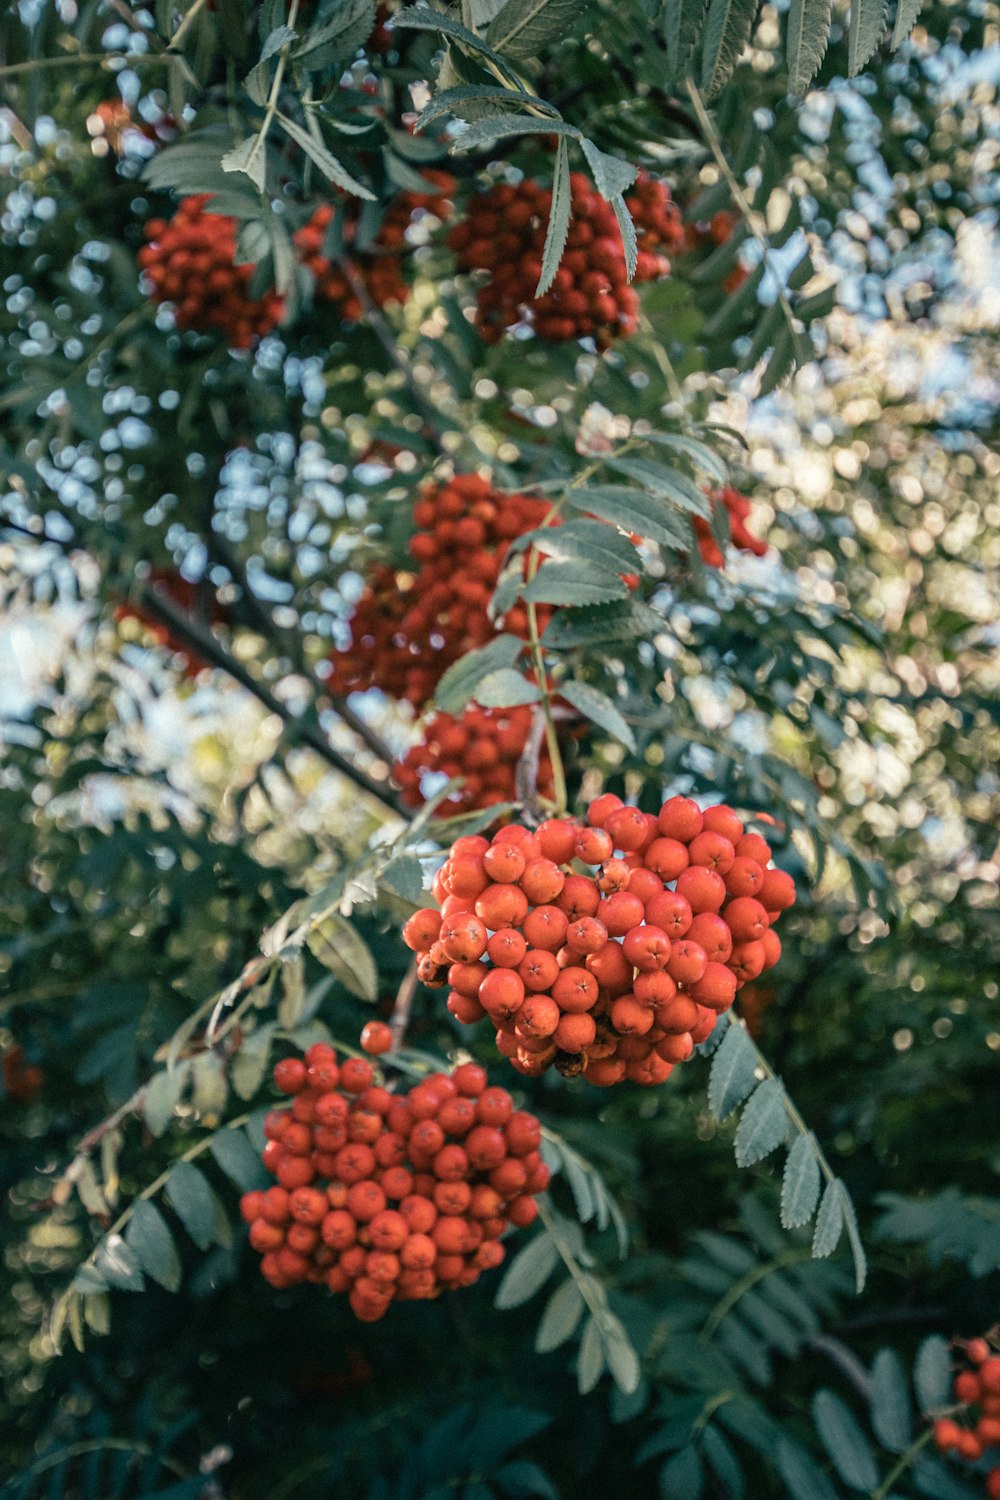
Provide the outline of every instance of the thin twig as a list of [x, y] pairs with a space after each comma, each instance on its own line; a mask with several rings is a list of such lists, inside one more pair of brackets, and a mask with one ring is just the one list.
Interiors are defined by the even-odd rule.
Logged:
[[409, 966], [398, 990], [392, 1014], [389, 1023], [393, 1038], [392, 1051], [396, 1051], [402, 1046], [409, 1021], [413, 1001], [418, 984], [417, 971], [417, 962], [415, 958]]

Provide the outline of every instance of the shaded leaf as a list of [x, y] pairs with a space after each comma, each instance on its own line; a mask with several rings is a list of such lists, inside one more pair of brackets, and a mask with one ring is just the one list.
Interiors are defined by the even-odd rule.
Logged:
[[781, 1222], [784, 1228], [794, 1228], [806, 1224], [814, 1215], [819, 1198], [821, 1185], [820, 1170], [816, 1154], [815, 1138], [811, 1132], [797, 1137], [788, 1153], [783, 1176], [781, 1202]]
[[588, 684], [575, 680], [560, 683], [559, 694], [593, 722], [611, 734], [631, 751], [636, 751], [636, 741], [632, 731], [613, 702], [607, 695]]
[[449, 667], [440, 680], [435, 696], [436, 705], [445, 712], [455, 715], [460, 713], [474, 696], [480, 682], [494, 672], [513, 667], [524, 647], [524, 642], [512, 634], [500, 634], [483, 647], [468, 652]]
[[125, 1232], [125, 1240], [136, 1258], [141, 1269], [168, 1291], [176, 1292], [181, 1284], [182, 1269], [180, 1257], [168, 1226], [158, 1209], [149, 1200], [139, 1199], [133, 1205], [131, 1218]]
[[377, 968], [367, 944], [349, 921], [338, 913], [331, 913], [308, 933], [306, 941], [310, 950], [351, 993], [364, 1000], [373, 1001], [377, 998], [378, 984]]
[[763, 1159], [785, 1142], [788, 1130], [788, 1119], [785, 1108], [785, 1091], [779, 1079], [766, 1078], [750, 1098], [744, 1109], [737, 1129], [734, 1146], [737, 1165], [747, 1167]]
[[563, 136], [558, 141], [554, 167], [552, 194], [549, 219], [543, 253], [541, 272], [535, 293], [536, 297], [541, 297], [551, 288], [565, 248], [572, 211], [572, 193], [570, 176], [568, 144]]
[[817, 1217], [812, 1245], [812, 1255], [817, 1258], [827, 1258], [832, 1254], [840, 1240], [844, 1225], [841, 1198], [835, 1183], [829, 1183], [824, 1191]]
[[870, 1413], [872, 1429], [883, 1446], [891, 1452], [902, 1453], [907, 1449], [912, 1439], [912, 1416], [908, 1385], [901, 1360], [894, 1350], [885, 1347], [877, 1353], [873, 1362]]
[[495, 1307], [503, 1309], [515, 1307], [527, 1301], [537, 1293], [556, 1267], [560, 1257], [554, 1241], [547, 1233], [541, 1233], [518, 1252], [506, 1270], [495, 1297]]
[[556, 1289], [549, 1299], [538, 1327], [535, 1340], [535, 1350], [540, 1353], [550, 1352], [568, 1340], [576, 1330], [585, 1307], [583, 1298], [575, 1280], [571, 1276]]
[[871, 1491], [878, 1485], [878, 1471], [871, 1448], [856, 1418], [844, 1402], [832, 1391], [824, 1389], [816, 1393], [812, 1403], [812, 1414], [822, 1443], [842, 1481], [854, 1490]]
[[754, 1045], [742, 1024], [731, 1022], [712, 1060], [708, 1089], [709, 1108], [717, 1120], [722, 1121], [748, 1097], [757, 1084], [756, 1072], [758, 1060]]
[[212, 1241], [215, 1227], [216, 1200], [206, 1179], [201, 1171], [188, 1162], [177, 1162], [171, 1171], [164, 1189], [165, 1196], [186, 1230], [199, 1249], [206, 1250]]

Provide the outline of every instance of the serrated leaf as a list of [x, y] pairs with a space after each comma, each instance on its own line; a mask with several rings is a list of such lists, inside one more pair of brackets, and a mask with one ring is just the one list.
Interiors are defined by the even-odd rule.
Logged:
[[778, 1470], [793, 1500], [838, 1500], [836, 1492], [830, 1481], [805, 1450], [784, 1437], [779, 1437], [776, 1453], [776, 1462]]
[[296, 29], [284, 23], [272, 30], [262, 44], [259, 61], [265, 61], [276, 54], [289, 42], [296, 38]]
[[582, 137], [580, 142], [581, 148], [590, 168], [598, 191], [605, 200], [610, 201], [624, 194], [636, 180], [638, 172], [634, 166], [620, 158], [601, 151], [587, 137]]
[[[481, 116], [486, 105], [495, 104], [508, 108], [518, 104], [558, 119], [555, 109], [534, 95], [513, 88], [507, 89], [493, 85], [474, 85], [470, 84], [439, 91], [420, 113], [416, 125], [418, 131], [423, 130], [427, 125], [448, 114], [460, 119], [471, 119]], [[471, 108], [473, 113], [467, 115], [462, 111]]]
[[501, 114], [490, 113], [481, 115], [468, 124], [462, 132], [454, 137], [451, 147], [453, 155], [492, 146], [502, 140], [537, 134], [560, 136], [560, 144], [565, 149], [565, 140], [581, 138], [579, 128], [559, 119], [548, 117], [526, 117], [522, 115], [505, 113]]
[[94, 1253], [94, 1265], [109, 1286], [119, 1290], [135, 1292], [143, 1290], [145, 1282], [136, 1256], [120, 1234], [110, 1234], [100, 1242]]
[[595, 1317], [591, 1315], [585, 1324], [577, 1361], [577, 1379], [578, 1389], [581, 1394], [587, 1394], [596, 1386], [605, 1368], [605, 1350], [599, 1326]]
[[575, 1280], [571, 1276], [556, 1289], [549, 1299], [538, 1327], [535, 1340], [535, 1351], [541, 1353], [551, 1352], [569, 1339], [576, 1330], [585, 1306], [584, 1300]]
[[899, 0], [894, 26], [890, 43], [890, 47], [894, 51], [906, 40], [916, 23], [923, 8], [925, 0]]
[[599, 574], [593, 566], [578, 561], [566, 562], [544, 562], [533, 580], [522, 590], [522, 597], [527, 602], [580, 607], [608, 602], [626, 597], [628, 592], [626, 585], [616, 573]]
[[503, 668], [484, 677], [476, 688], [475, 701], [483, 708], [506, 708], [532, 704], [540, 701], [542, 695], [539, 687], [514, 668]]
[[731, 76], [749, 40], [758, 5], [758, 0], [710, 0], [704, 26], [701, 59], [701, 88], [708, 99], [714, 97]]
[[953, 1374], [950, 1349], [947, 1340], [939, 1334], [933, 1334], [923, 1340], [918, 1350], [913, 1371], [914, 1386], [920, 1410], [924, 1414], [929, 1414], [948, 1404], [951, 1398]]
[[351, 993], [364, 1000], [373, 1001], [377, 998], [378, 986], [377, 967], [368, 946], [352, 924], [339, 913], [331, 913], [308, 933], [306, 941], [310, 950]]
[[616, 217], [621, 235], [628, 279], [632, 280], [635, 274], [637, 263], [638, 245], [635, 227], [623, 196], [617, 195], [609, 200]]
[[267, 1174], [260, 1157], [254, 1150], [241, 1127], [219, 1130], [213, 1137], [210, 1148], [211, 1154], [227, 1177], [243, 1192], [253, 1191], [267, 1185]]
[[681, 433], [669, 433], [651, 432], [644, 435], [646, 441], [666, 447], [684, 455], [695, 465], [705, 471], [714, 482], [723, 486], [728, 481], [728, 469], [726, 464], [713, 449], [700, 440]]
[[581, 512], [589, 513], [669, 549], [683, 551], [691, 547], [690, 539], [662, 500], [622, 485], [599, 485], [571, 490], [568, 497], [568, 504]]
[[572, 193], [570, 173], [568, 144], [563, 136], [558, 141], [554, 165], [552, 196], [543, 254], [541, 272], [535, 293], [536, 297], [541, 297], [551, 288], [565, 248], [572, 212]]
[[758, 1063], [757, 1053], [744, 1026], [735, 1022], [731, 1022], [721, 1043], [713, 1057], [709, 1078], [708, 1094], [709, 1107], [716, 1120], [723, 1121], [748, 1098], [757, 1084], [756, 1070]]
[[555, 612], [542, 637], [544, 647], [554, 650], [568, 650], [580, 645], [605, 644], [615, 641], [651, 638], [664, 628], [663, 618], [653, 609], [640, 601], [630, 601], [589, 608], [565, 608]]
[[636, 749], [634, 733], [610, 698], [605, 694], [588, 684], [573, 679], [560, 683], [559, 693], [590, 720], [612, 735], [634, 753]]
[[238, 1051], [230, 1060], [230, 1078], [234, 1091], [242, 1100], [250, 1100], [258, 1091], [267, 1070], [274, 1029], [273, 1023], [268, 1023], [253, 1032], [242, 1042]]
[[885, 0], [852, 0], [848, 32], [848, 76], [853, 77], [863, 68], [877, 49], [884, 34], [886, 21]]
[[165, 1196], [191, 1238], [200, 1250], [206, 1250], [212, 1242], [215, 1223], [215, 1196], [201, 1171], [188, 1162], [177, 1162], [171, 1171], [164, 1189]]
[[486, 40], [496, 51], [515, 59], [530, 59], [536, 57], [542, 47], [572, 31], [581, 14], [588, 8], [588, 0], [507, 0], [486, 30]]
[[293, 55], [297, 64], [311, 71], [327, 66], [336, 59], [350, 57], [372, 32], [375, 22], [375, 0], [342, 0], [331, 19], [310, 29], [305, 35], [300, 46]]
[[266, 140], [260, 133], [248, 137], [225, 153], [220, 162], [222, 170], [228, 173], [240, 172], [249, 177], [260, 193], [264, 191], [266, 175]]
[[175, 1292], [180, 1288], [182, 1272], [181, 1260], [169, 1228], [159, 1210], [149, 1200], [137, 1199], [133, 1206], [131, 1218], [125, 1232], [125, 1238], [141, 1269], [168, 1291]]
[[678, 82], [687, 75], [692, 55], [702, 34], [705, 15], [707, 8], [707, 0], [665, 0], [663, 12], [663, 37], [672, 79]]
[[683, 511], [695, 514], [707, 520], [711, 520], [711, 504], [704, 490], [685, 475], [647, 459], [626, 456], [619, 458], [608, 458], [608, 467], [629, 477], [653, 494], [669, 501]]
[[498, 1289], [494, 1304], [497, 1308], [506, 1309], [521, 1305], [535, 1295], [549, 1277], [559, 1261], [559, 1253], [553, 1240], [547, 1233], [541, 1233], [518, 1252], [508, 1267]]
[[791, 0], [788, 16], [786, 45], [789, 76], [789, 92], [798, 96], [804, 92], [820, 67], [828, 45], [831, 26], [832, 0]]
[[290, 138], [295, 141], [324, 175], [338, 187], [363, 200], [375, 201], [376, 195], [351, 175], [339, 160], [318, 140], [307, 130], [280, 112], [276, 116], [281, 127]]
[[381, 882], [407, 901], [419, 904], [423, 895], [423, 871], [420, 861], [415, 855], [404, 852], [394, 857], [381, 872]]
[[802, 361], [797, 360], [796, 340], [792, 331], [785, 324], [779, 331], [769, 357], [760, 378], [757, 395], [762, 398], [774, 392]]
[[779, 1079], [766, 1078], [751, 1096], [743, 1111], [736, 1133], [734, 1147], [737, 1164], [741, 1167], [748, 1167], [763, 1159], [785, 1142], [788, 1130], [788, 1119], [785, 1107], [785, 1090]]
[[592, 564], [601, 570], [631, 573], [641, 568], [641, 560], [634, 543], [616, 528], [600, 521], [583, 518], [572, 518], [560, 527], [540, 528], [521, 539], [523, 545], [532, 545], [540, 552], [557, 560], [577, 559]]
[[659, 1474], [659, 1490], [663, 1500], [699, 1500], [703, 1492], [705, 1475], [701, 1458], [694, 1445], [682, 1449], [665, 1462]]
[[787, 1229], [795, 1228], [806, 1224], [814, 1215], [819, 1198], [821, 1185], [820, 1170], [816, 1153], [816, 1142], [811, 1132], [796, 1138], [788, 1154], [783, 1175], [780, 1216], [782, 1225]]
[[880, 1442], [888, 1451], [899, 1454], [908, 1448], [912, 1439], [912, 1415], [908, 1385], [902, 1363], [895, 1351], [884, 1347], [876, 1354], [872, 1367], [870, 1409], [870, 1418], [873, 1431]]
[[853, 1489], [867, 1492], [875, 1489], [878, 1483], [878, 1470], [869, 1444], [862, 1429], [851, 1411], [837, 1395], [828, 1389], [823, 1389], [816, 1393], [812, 1403], [812, 1412], [819, 1436], [828, 1455], [843, 1482]]
[[498, 635], [484, 646], [468, 652], [448, 668], [438, 684], [434, 700], [440, 709], [453, 715], [459, 715], [473, 697], [478, 686], [490, 674], [514, 666], [524, 647], [524, 642], [516, 636], [507, 633]]
[[485, 41], [446, 13], [438, 12], [423, 4], [417, 4], [396, 12], [392, 18], [392, 29], [406, 29], [429, 30], [443, 33], [477, 58], [484, 58], [493, 63], [505, 79], [519, 91], [522, 83], [501, 55]]
[[816, 1221], [812, 1245], [812, 1255], [816, 1258], [827, 1258], [832, 1254], [840, 1240], [844, 1225], [841, 1198], [835, 1183], [829, 1183], [824, 1191]]

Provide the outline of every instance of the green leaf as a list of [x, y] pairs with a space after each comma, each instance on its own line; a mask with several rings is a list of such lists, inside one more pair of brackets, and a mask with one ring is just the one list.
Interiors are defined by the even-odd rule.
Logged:
[[840, 1240], [844, 1225], [841, 1196], [837, 1190], [836, 1183], [829, 1183], [824, 1191], [817, 1217], [812, 1245], [812, 1253], [815, 1258], [827, 1258], [832, 1254]]
[[744, 1025], [731, 1021], [722, 1042], [713, 1057], [709, 1078], [708, 1093], [709, 1108], [716, 1119], [723, 1122], [751, 1094], [757, 1084], [756, 1070], [758, 1065], [757, 1053]]
[[298, 66], [310, 71], [326, 67], [336, 59], [349, 59], [371, 33], [375, 23], [375, 0], [341, 0], [334, 15], [323, 23], [310, 29], [303, 38], [301, 46], [292, 55]]
[[853, 1489], [868, 1492], [878, 1485], [878, 1470], [869, 1444], [856, 1418], [843, 1401], [829, 1389], [823, 1389], [816, 1393], [812, 1403], [812, 1414], [822, 1443], [842, 1481]]
[[212, 1241], [215, 1224], [215, 1197], [204, 1175], [192, 1163], [180, 1161], [172, 1168], [164, 1189], [165, 1196], [191, 1238], [200, 1250], [206, 1250]]
[[685, 456], [696, 466], [701, 469], [718, 485], [725, 485], [728, 479], [728, 467], [715, 451], [705, 443], [686, 434], [651, 432], [644, 435], [646, 441], [671, 449]]
[[520, 545], [533, 547], [556, 560], [578, 559], [604, 571], [631, 573], [641, 570], [641, 559], [634, 544], [616, 528], [599, 521], [581, 517], [571, 519], [562, 526], [536, 529], [519, 540]]
[[633, 1393], [639, 1387], [641, 1372], [639, 1357], [620, 1320], [613, 1313], [606, 1313], [604, 1320], [603, 1332], [605, 1357], [608, 1369], [617, 1387], [626, 1395]]
[[894, 52], [909, 35], [915, 25], [924, 5], [926, 0], [899, 0], [890, 46]]
[[661, 499], [647, 495], [640, 490], [618, 485], [600, 485], [572, 490], [568, 495], [568, 504], [579, 511], [597, 516], [601, 519], [616, 524], [628, 532], [633, 532], [670, 550], [685, 551], [691, 548], [691, 538]]
[[776, 1454], [777, 1468], [793, 1500], [838, 1500], [836, 1491], [824, 1472], [817, 1466], [807, 1452], [783, 1436], [778, 1439]]
[[737, 1128], [734, 1145], [736, 1161], [740, 1167], [747, 1167], [763, 1159], [784, 1143], [788, 1132], [788, 1119], [785, 1107], [785, 1092], [782, 1083], [777, 1078], [766, 1078], [750, 1098], [744, 1110]]
[[560, 144], [565, 150], [565, 139], [580, 139], [580, 132], [578, 128], [560, 119], [546, 117], [542, 118], [507, 113], [503, 114], [487, 114], [479, 116], [453, 139], [451, 148], [454, 155], [490, 146], [501, 140], [542, 133], [546, 135], [554, 134], [560, 137]]
[[709, 1425], [704, 1428], [701, 1439], [701, 1447], [709, 1466], [714, 1473], [724, 1494], [735, 1500], [741, 1500], [745, 1492], [745, 1483], [742, 1469], [730, 1443], [715, 1425]]
[[100, 1242], [94, 1254], [94, 1265], [108, 1285], [119, 1290], [136, 1292], [143, 1290], [145, 1283], [137, 1257], [120, 1234], [110, 1234]]
[[275, 55], [289, 42], [295, 39], [297, 34], [295, 28], [284, 24], [273, 29], [262, 44], [259, 60], [263, 62]]
[[915, 1390], [920, 1411], [924, 1414], [930, 1414], [947, 1405], [951, 1401], [953, 1375], [951, 1353], [947, 1340], [941, 1334], [933, 1334], [924, 1339], [919, 1348], [914, 1365], [913, 1377]]
[[484, 646], [468, 652], [448, 668], [438, 684], [435, 699], [437, 706], [445, 712], [455, 715], [460, 714], [473, 697], [480, 683], [491, 674], [514, 666], [524, 647], [524, 641], [511, 634], [499, 634]]
[[790, 93], [797, 95], [803, 94], [822, 63], [829, 41], [832, 11], [832, 0], [791, 0], [788, 16], [786, 45]]
[[266, 179], [266, 139], [260, 132], [246, 138], [226, 153], [221, 160], [222, 170], [229, 173], [241, 172], [249, 177], [259, 192], [263, 193]]
[[807, 362], [797, 357], [797, 345], [795, 336], [786, 324], [779, 330], [769, 357], [760, 378], [758, 389], [758, 395], [761, 399], [776, 390], [798, 365]]
[[180, 1288], [182, 1273], [181, 1260], [167, 1223], [157, 1208], [149, 1200], [137, 1199], [133, 1205], [131, 1218], [125, 1232], [125, 1239], [143, 1271], [168, 1291], [175, 1292]]
[[867, 1277], [867, 1259], [860, 1235], [854, 1205], [846, 1187], [841, 1180], [837, 1179], [835, 1184], [840, 1196], [843, 1222], [846, 1228], [854, 1262], [856, 1291], [860, 1295], [864, 1288]]
[[338, 187], [364, 200], [375, 201], [377, 196], [351, 175], [338, 159], [317, 139], [311, 133], [283, 114], [279, 112], [276, 117], [281, 127], [290, 138], [295, 141], [325, 176]]
[[481, 117], [483, 105], [494, 104], [507, 107], [518, 104], [557, 119], [559, 114], [553, 107], [534, 95], [514, 88], [506, 88], [496, 85], [474, 85], [470, 84], [440, 91], [421, 112], [416, 123], [416, 130], [421, 131], [429, 124], [448, 114], [460, 119], [467, 118], [462, 109], [472, 105], [476, 112], [471, 118]]
[[702, 34], [708, 0], [665, 0], [663, 15], [663, 35], [671, 77], [676, 82], [680, 82], [688, 72], [693, 52]]
[[567, 650], [582, 645], [605, 645], [613, 641], [651, 638], [664, 629], [664, 620], [655, 610], [641, 602], [633, 600], [589, 608], [565, 608], [555, 612], [541, 639], [548, 650]]
[[578, 1389], [581, 1394], [586, 1394], [595, 1388], [605, 1368], [605, 1348], [597, 1318], [591, 1315], [585, 1324], [579, 1350], [577, 1365], [577, 1379]]
[[547, 1232], [543, 1232], [521, 1249], [509, 1265], [496, 1294], [495, 1307], [502, 1309], [514, 1308], [527, 1301], [537, 1293], [560, 1261], [559, 1253], [553, 1240]]
[[306, 941], [310, 950], [352, 994], [363, 1000], [375, 1001], [378, 991], [378, 977], [376, 964], [366, 943], [350, 922], [338, 913], [331, 913], [308, 933]]
[[908, 1384], [901, 1361], [895, 1351], [884, 1347], [876, 1354], [872, 1367], [870, 1418], [873, 1431], [880, 1442], [888, 1451], [899, 1454], [908, 1448], [912, 1439], [913, 1422]]
[[598, 574], [592, 565], [575, 562], [547, 562], [542, 564], [533, 580], [523, 590], [522, 597], [527, 602], [574, 606], [594, 605], [626, 597], [628, 589], [617, 573]]
[[146, 1087], [142, 1109], [145, 1122], [154, 1137], [162, 1135], [170, 1121], [190, 1076], [190, 1065], [185, 1062], [171, 1068], [166, 1068], [155, 1074]]
[[537, 1353], [551, 1352], [569, 1339], [576, 1330], [585, 1307], [584, 1300], [575, 1280], [571, 1276], [556, 1289], [549, 1299], [538, 1327], [534, 1346]]
[[853, 77], [863, 68], [877, 49], [884, 35], [886, 22], [885, 0], [852, 0], [848, 33], [848, 76]]
[[498, 52], [515, 59], [534, 59], [542, 47], [572, 32], [581, 15], [588, 7], [588, 0], [507, 0], [486, 30], [486, 41]]
[[704, 26], [701, 61], [701, 87], [706, 97], [711, 98], [718, 93], [731, 76], [749, 40], [759, 0], [709, 0], [708, 11]]
[[551, 288], [566, 244], [572, 211], [572, 193], [570, 176], [568, 144], [565, 138], [560, 136], [555, 157], [551, 206], [544, 247], [541, 272], [535, 295], [540, 298]]
[[503, 1492], [514, 1500], [527, 1500], [527, 1497], [541, 1497], [541, 1500], [559, 1500], [559, 1494], [549, 1478], [537, 1464], [524, 1460], [503, 1464], [493, 1476], [495, 1482]]
[[704, 490], [686, 476], [676, 471], [646, 459], [628, 456], [620, 458], [609, 458], [607, 462], [609, 467], [629, 477], [653, 494], [669, 501], [683, 511], [693, 513], [707, 520], [711, 519], [711, 504]]
[[582, 137], [580, 142], [581, 148], [590, 168], [598, 191], [605, 200], [610, 201], [623, 195], [636, 180], [638, 172], [634, 166], [620, 158], [601, 151], [587, 137]]
[[521, 82], [505, 60], [485, 41], [453, 18], [450, 14], [434, 11], [428, 6], [420, 4], [406, 7], [392, 16], [393, 29], [431, 30], [445, 34], [477, 60], [485, 59], [493, 63], [513, 88], [521, 92]]
[[612, 196], [609, 201], [616, 217], [621, 235], [626, 265], [627, 275], [630, 282], [634, 276], [637, 265], [638, 244], [635, 227], [623, 196]]
[[475, 701], [483, 708], [505, 708], [536, 703], [542, 698], [540, 689], [515, 668], [503, 668], [484, 677], [476, 688]]
[[251, 1033], [242, 1043], [230, 1062], [230, 1077], [234, 1091], [242, 1100], [252, 1099], [259, 1090], [266, 1072], [273, 1038], [274, 1023], [267, 1023]]
[[821, 1183], [820, 1168], [817, 1160], [815, 1139], [811, 1132], [796, 1138], [788, 1154], [783, 1175], [781, 1202], [781, 1224], [787, 1229], [798, 1227], [807, 1223], [814, 1215], [819, 1198]]
[[220, 1130], [213, 1137], [210, 1148], [211, 1154], [228, 1178], [243, 1192], [253, 1191], [267, 1185], [267, 1174], [260, 1157], [254, 1150], [241, 1127]]
[[682, 1449], [665, 1462], [659, 1474], [659, 1490], [663, 1500], [700, 1500], [704, 1487], [705, 1474], [701, 1458], [695, 1446], [689, 1446]]
[[414, 855], [404, 852], [394, 857], [382, 870], [380, 878], [381, 882], [398, 895], [415, 904], [419, 904], [423, 896], [423, 870], [419, 859]]
[[572, 679], [560, 684], [559, 691], [562, 696], [589, 719], [612, 735], [634, 753], [636, 749], [634, 733], [610, 698], [605, 694], [588, 684]]

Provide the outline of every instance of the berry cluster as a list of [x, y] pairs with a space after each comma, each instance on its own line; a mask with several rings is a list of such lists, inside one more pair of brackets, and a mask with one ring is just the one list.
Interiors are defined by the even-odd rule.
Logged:
[[[546, 502], [519, 495], [501, 495], [478, 474], [467, 474], [427, 488], [412, 509], [417, 530], [408, 544], [415, 569], [407, 573], [384, 564], [375, 565], [352, 618], [352, 644], [333, 655], [331, 685], [340, 693], [375, 687], [419, 707], [427, 703], [446, 668], [469, 650], [484, 645], [498, 629], [486, 611], [512, 540], [541, 523], [548, 509]], [[507, 615], [503, 628], [519, 636], [528, 633], [525, 608], [517, 604]]]
[[[550, 290], [536, 298], [552, 201], [551, 190], [527, 179], [517, 185], [499, 184], [472, 198], [465, 219], [452, 229], [447, 239], [462, 272], [488, 272], [488, 279], [477, 291], [476, 325], [483, 342], [496, 344], [508, 328], [528, 319], [538, 337], [552, 342], [591, 336], [602, 349], [617, 337], [628, 335], [638, 327], [638, 298], [629, 281], [615, 212], [581, 173], [571, 174], [572, 214], [565, 250]], [[640, 241], [635, 281], [648, 281], [667, 274], [671, 265], [662, 250], [682, 243], [682, 229], [666, 185], [646, 176], [626, 201], [634, 216]]]
[[[948, 1417], [939, 1418], [934, 1424], [934, 1439], [939, 1451], [977, 1464], [987, 1450], [1000, 1446], [1000, 1357], [985, 1338], [974, 1338], [965, 1343], [965, 1354], [970, 1367], [957, 1372], [953, 1386], [955, 1399], [965, 1410], [963, 1414], [969, 1419], [969, 1426]], [[985, 1479], [986, 1493], [990, 1500], [1000, 1500], [1000, 1465], [988, 1471]]]
[[[405, 302], [410, 289], [403, 275], [402, 253], [406, 247], [406, 235], [414, 216], [427, 212], [442, 220], [453, 209], [449, 197], [455, 181], [448, 173], [426, 168], [423, 175], [434, 187], [425, 193], [407, 190], [400, 193], [388, 207], [377, 235], [368, 249], [351, 253], [351, 269], [375, 306], [382, 307], [391, 302]], [[316, 299], [338, 303], [341, 317], [351, 321], [361, 321], [364, 310], [356, 289], [343, 268], [323, 254], [324, 242], [335, 212], [334, 205], [324, 204], [317, 209], [307, 223], [292, 236], [300, 258], [313, 277]], [[356, 236], [356, 214], [343, 225], [345, 243], [351, 244]]]
[[449, 1075], [433, 1073], [401, 1097], [376, 1084], [371, 1063], [358, 1057], [338, 1062], [333, 1048], [320, 1042], [299, 1058], [284, 1059], [273, 1070], [278, 1089], [294, 1098], [290, 1109], [273, 1110], [265, 1119], [264, 1162], [278, 1185], [243, 1195], [240, 1207], [253, 1247], [262, 1254], [261, 1273], [276, 1288], [311, 1281], [348, 1296], [352, 1311], [363, 1321], [378, 1321], [393, 1301], [432, 1299], [442, 1290], [468, 1286], [505, 1259], [500, 1239], [509, 1226], [526, 1227], [538, 1214], [534, 1197], [548, 1185], [549, 1173], [540, 1156], [541, 1127], [535, 1116], [515, 1110], [508, 1091], [487, 1085], [485, 1070], [470, 1062]]
[[233, 349], [245, 349], [277, 327], [285, 304], [273, 289], [260, 297], [252, 297], [247, 289], [255, 267], [236, 263], [238, 225], [234, 217], [205, 211], [212, 195], [204, 194], [183, 198], [171, 220], [153, 219], [145, 225], [147, 244], [138, 252], [138, 261], [150, 284], [153, 301], [173, 304], [176, 323], [180, 329], [221, 332]]
[[[768, 549], [766, 542], [752, 534], [746, 524], [751, 508], [750, 500], [732, 488], [724, 488], [710, 493], [709, 497], [715, 506], [722, 504], [728, 513], [731, 544], [739, 550], [749, 551], [758, 556], [764, 556]], [[707, 566], [721, 568], [724, 564], [724, 555], [708, 521], [696, 516], [692, 518], [699, 551], [703, 561]]]
[[[404, 942], [419, 955], [417, 974], [428, 987], [449, 987], [448, 1010], [466, 1025], [487, 1016], [494, 1025], [498, 1049], [520, 1072], [536, 1075], [554, 1063], [560, 1071], [605, 1086], [623, 1081], [658, 1084], [706, 1038], [741, 986], [775, 964], [782, 950], [773, 926], [796, 897], [791, 876], [769, 866], [771, 848], [725, 804], [703, 810], [684, 796], [669, 798], [654, 817], [606, 793], [590, 804], [584, 821], [547, 820], [533, 832], [519, 825], [506, 826], [493, 837], [460, 837], [435, 879], [433, 890], [440, 907], [416, 912], [403, 929]], [[576, 861], [593, 871], [578, 874]]]
[[[443, 712], [436, 713], [426, 724], [423, 741], [411, 747], [404, 758], [394, 766], [393, 775], [403, 791], [403, 799], [409, 806], [420, 806], [424, 799], [421, 787], [422, 775], [432, 772], [452, 777], [464, 776], [464, 783], [446, 799], [447, 812], [453, 814], [488, 807], [516, 799], [516, 768], [526, 744], [532, 721], [532, 708], [525, 706], [502, 709], [484, 709], [473, 703], [458, 718]], [[539, 760], [536, 790], [544, 799], [553, 796], [552, 762], [543, 743]]]

